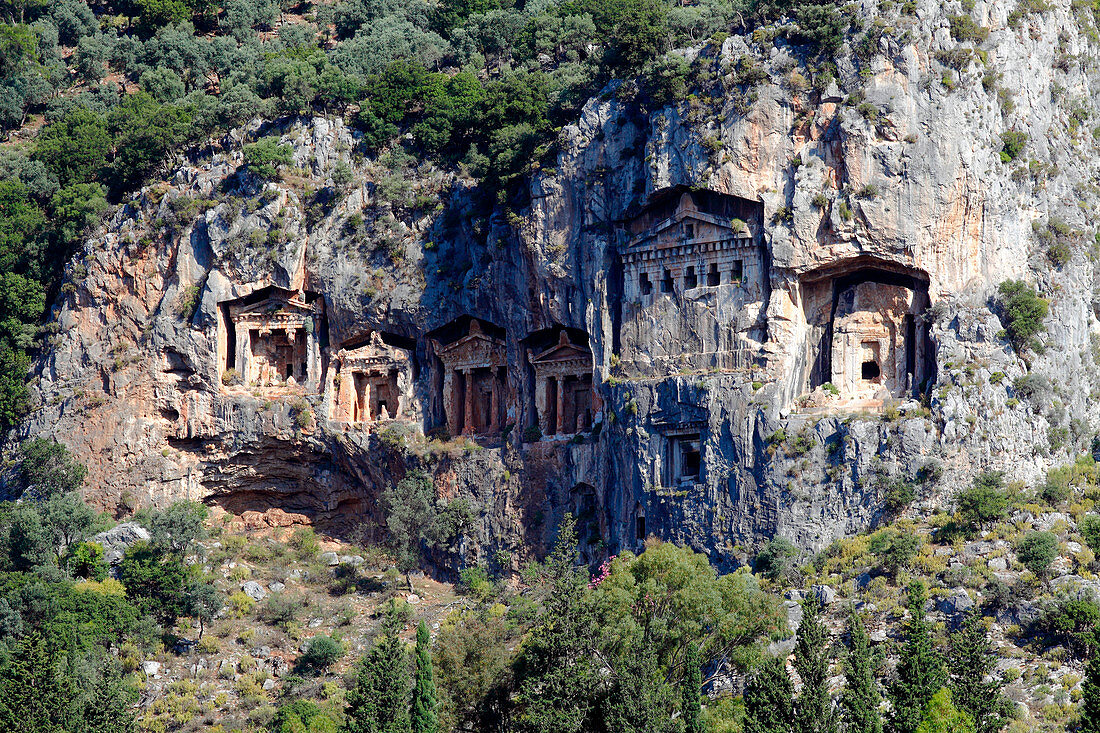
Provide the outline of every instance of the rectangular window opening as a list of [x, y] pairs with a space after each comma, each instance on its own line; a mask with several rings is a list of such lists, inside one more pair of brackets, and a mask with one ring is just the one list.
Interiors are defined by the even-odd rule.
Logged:
[[720, 285], [720, 275], [717, 263], [711, 263], [707, 273], [707, 285], [710, 287], [715, 287]]
[[694, 266], [687, 266], [684, 282], [685, 284], [685, 289], [692, 289], [698, 287], [698, 279], [696, 274], [696, 270]]
[[732, 265], [731, 274], [731, 282], [740, 284], [743, 278], [743, 260], [734, 260]]

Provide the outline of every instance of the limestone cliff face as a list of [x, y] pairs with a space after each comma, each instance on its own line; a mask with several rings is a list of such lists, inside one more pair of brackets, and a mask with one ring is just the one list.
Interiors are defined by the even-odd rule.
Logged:
[[[1100, 385], [1093, 231], [1095, 203], [1090, 20], [1079, 18], [1066, 1], [1009, 26], [1008, 7], [978, 0], [972, 16], [991, 31], [980, 47], [955, 39], [941, 2], [918, 2], [915, 15], [879, 15], [878, 3], [861, 3], [866, 27], [884, 29], [862, 61], [846, 51], [838, 58], [838, 80], [811, 88], [792, 48], [743, 36], [694, 52], [715, 72], [709, 91], [673, 107], [643, 114], [626, 83], [593, 100], [560, 136], [557, 162], [533, 175], [523, 204], [489, 208], [463, 178], [427, 165], [401, 174], [353, 156], [355, 135], [338, 120], [296, 120], [268, 130], [293, 147], [296, 168], [272, 184], [243, 172], [240, 134], [191, 155], [166, 182], [149, 186], [116, 213], [70, 268], [71, 287], [57, 309], [58, 332], [36, 375], [40, 403], [20, 434], [50, 434], [69, 445], [90, 467], [89, 494], [99, 502], [160, 503], [182, 497], [218, 502], [236, 511], [273, 508], [345, 527], [377, 518], [377, 494], [414, 464], [433, 470], [442, 498], [467, 497], [480, 518], [453, 549], [472, 562], [500, 549], [519, 555], [542, 546], [565, 510], [583, 516], [588, 558], [634, 546], [647, 533], [691, 544], [726, 566], [746, 561], [755, 542], [778, 533], [814, 549], [881, 519], [885, 479], [923, 477], [921, 500], [941, 503], [978, 470], [998, 469], [1029, 483], [1091, 445], [1099, 420], [1090, 402]], [[324, 311], [309, 388], [279, 372], [276, 383], [246, 376], [236, 385], [227, 303], [254, 300], [268, 286], [310, 294]], [[1051, 304], [1042, 354], [1017, 355], [993, 306], [997, 284], [1009, 278], [1033, 282]], [[365, 370], [353, 391], [336, 353], [358, 349], [374, 334], [410, 356], [399, 421], [382, 371]], [[576, 370], [548, 379], [533, 363], [560, 342], [591, 353], [592, 390]], [[455, 353], [492, 340], [500, 357], [462, 372]], [[415, 437], [441, 427], [496, 435], [463, 445]], [[1017, 160], [1002, 161], [1002, 132], [1027, 132], [1027, 145]], [[1070, 245], [1069, 260], [1047, 257], [1051, 240]], [[341, 165], [354, 171], [350, 187], [332, 183]], [[346, 422], [357, 409], [370, 416], [368, 425]], [[765, 81], [748, 82], [753, 63]], [[707, 240], [702, 227], [726, 233]]]

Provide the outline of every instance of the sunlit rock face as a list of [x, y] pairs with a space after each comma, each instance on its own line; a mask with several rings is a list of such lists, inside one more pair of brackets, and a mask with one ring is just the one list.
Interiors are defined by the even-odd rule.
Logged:
[[[1069, 99], [1091, 99], [1091, 77], [1077, 64], [1058, 61], [1088, 48], [1068, 1], [1009, 26], [1005, 4], [978, 1], [972, 16], [992, 31], [980, 54], [952, 38], [942, 4], [919, 1], [915, 15], [891, 15], [870, 61], [840, 55], [837, 81], [811, 87], [794, 49], [737, 36], [688, 54], [713, 70], [712, 88], [678, 105], [644, 113], [626, 86], [615, 83], [560, 132], [557, 159], [532, 173], [525, 192], [501, 204], [486, 203], [469, 180], [426, 164], [417, 169], [408, 202], [386, 201], [388, 171], [353, 156], [355, 133], [337, 120], [290, 120], [266, 129], [294, 149], [294, 172], [277, 182], [258, 181], [242, 170], [241, 130], [120, 207], [70, 268], [71, 285], [56, 310], [58, 332], [37, 369], [39, 403], [20, 434], [53, 434], [89, 465], [88, 495], [103, 506], [159, 504], [183, 497], [221, 504], [234, 512], [265, 511], [378, 537], [378, 494], [414, 466], [433, 473], [441, 502], [466, 499], [476, 517], [436, 559], [511, 563], [545, 547], [564, 512], [577, 514], [585, 559], [638, 547], [650, 534], [692, 545], [725, 567], [745, 563], [760, 541], [777, 533], [811, 549], [880, 521], [886, 478], [919, 479], [917, 507], [941, 504], [979, 470], [997, 469], [1027, 483], [1091, 446], [1099, 418], [1088, 402], [1100, 389], [1095, 265], [1088, 253], [1097, 201], [1090, 171], [1097, 144], [1083, 126], [1071, 124]], [[993, 304], [998, 283], [1011, 278], [1029, 281], [1052, 303], [1040, 353], [1017, 355]], [[1074, 246], [1070, 262], [1053, 267], [1042, 236], [1054, 225]], [[1025, 156], [1002, 161], [1001, 134], [1028, 130]], [[737, 70], [757, 63], [769, 81], [748, 89]], [[351, 187], [338, 189], [330, 176], [340, 161], [356, 172]], [[945, 85], [944, 58], [969, 58]], [[202, 213], [183, 221], [175, 214], [196, 200]], [[879, 3], [862, 3], [861, 14], [872, 23]], [[1014, 386], [1030, 371], [1028, 391]]]

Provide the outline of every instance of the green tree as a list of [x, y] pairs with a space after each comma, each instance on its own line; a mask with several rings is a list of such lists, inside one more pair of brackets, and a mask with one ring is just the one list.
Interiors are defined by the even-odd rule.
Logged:
[[291, 146], [279, 144], [278, 139], [274, 137], [265, 137], [255, 143], [246, 145], [244, 149], [245, 162], [250, 172], [264, 179], [273, 179], [277, 177], [279, 167], [293, 162]]
[[46, 227], [46, 218], [44, 213], [31, 197], [26, 186], [18, 180], [0, 181], [0, 270], [37, 274], [41, 267], [43, 240], [42, 234]]
[[131, 706], [136, 696], [134, 690], [126, 683], [117, 665], [110, 660], [105, 660], [99, 678], [85, 707], [84, 722], [88, 733], [136, 733], [137, 725]]
[[96, 513], [81, 498], [78, 492], [72, 492], [59, 496], [55, 496], [40, 505], [40, 509], [44, 528], [49, 532], [52, 538], [54, 551], [59, 554], [68, 546], [85, 538], [93, 526], [96, 518]]
[[783, 537], [776, 536], [770, 539], [756, 556], [753, 563], [754, 571], [772, 580], [780, 580], [786, 573], [791, 560], [798, 555], [798, 551], [790, 541]]
[[105, 169], [112, 149], [112, 140], [107, 128], [106, 120], [100, 115], [82, 106], [78, 106], [69, 111], [63, 118], [47, 126], [39, 136], [35, 151], [35, 157], [43, 162], [56, 177], [61, 187], [91, 182]]
[[152, 544], [164, 550], [177, 553], [183, 553], [195, 542], [206, 538], [206, 532], [203, 523], [208, 514], [206, 507], [199, 503], [183, 500], [172, 503], [166, 510], [139, 514], [139, 521], [149, 528]]
[[[950, 677], [949, 687], [955, 705], [971, 716], [977, 733], [997, 733], [1011, 720], [1012, 703], [1001, 691], [1003, 684], [994, 674], [997, 659], [979, 613], [971, 612], [950, 636], [947, 660]], [[990, 682], [984, 681], [988, 675]]]
[[672, 717], [672, 711], [676, 708], [675, 692], [659, 672], [656, 658], [652, 651], [642, 648], [617, 660], [610, 689], [600, 705], [608, 733], [634, 733], [639, 730], [653, 733], [672, 733], [679, 731]]
[[186, 591], [182, 613], [198, 620], [200, 624], [199, 640], [202, 638], [205, 628], [205, 623], [211, 621], [224, 606], [222, 594], [210, 583], [199, 581], [190, 583]]
[[892, 574], [896, 578], [900, 572], [908, 568], [921, 545], [922, 537], [910, 528], [886, 527], [874, 533], [870, 538], [869, 549], [872, 554], [876, 556], [883, 571]]
[[812, 595], [802, 601], [803, 617], [799, 627], [794, 652], [794, 665], [802, 681], [803, 686], [795, 707], [795, 733], [835, 733], [836, 729], [828, 687], [829, 673], [828, 644], [828, 631], [820, 618], [820, 602]]
[[56, 652], [38, 633], [32, 633], [20, 641], [4, 664], [0, 666], [0, 729], [12, 733], [62, 733], [73, 714], [74, 692], [70, 682], [58, 675]]
[[436, 490], [430, 475], [418, 469], [413, 469], [394, 486], [386, 489], [381, 495], [381, 502], [391, 543], [397, 554], [397, 568], [406, 575], [406, 581], [411, 589], [410, 572], [419, 566], [423, 545], [433, 537], [436, 517]]
[[173, 626], [177, 618], [188, 612], [187, 591], [191, 584], [191, 572], [178, 556], [144, 542], [139, 542], [129, 547], [120, 564], [120, 579], [126, 589], [128, 597], [132, 598], [141, 610], [154, 616], [161, 622]]
[[946, 688], [940, 688], [930, 699], [916, 733], [976, 733], [973, 722], [968, 714], [958, 709], [953, 703], [950, 691]]
[[25, 571], [50, 564], [54, 557], [54, 545], [51, 533], [43, 524], [39, 512], [32, 504], [22, 503], [14, 508], [9, 518], [6, 542], [11, 566], [16, 570]]
[[191, 115], [175, 105], [159, 103], [146, 92], [140, 91], [127, 97], [108, 113], [108, 126], [115, 140], [115, 154], [112, 164], [116, 188], [126, 188], [138, 183], [164, 161], [168, 154], [186, 140], [190, 131]]
[[543, 601], [543, 611], [526, 638], [515, 665], [517, 713], [516, 730], [533, 733], [552, 730], [562, 733], [579, 733], [592, 724], [592, 717], [604, 686], [604, 678], [592, 655], [598, 644], [598, 628], [591, 599], [587, 595], [587, 574], [576, 567], [576, 539], [574, 519], [568, 514], [560, 523], [558, 541], [544, 565], [540, 566], [539, 590]]
[[1058, 537], [1050, 532], [1031, 532], [1019, 542], [1016, 549], [1018, 559], [1033, 573], [1040, 578], [1045, 578], [1052, 562], [1058, 555]]
[[1004, 489], [1004, 472], [983, 472], [976, 477], [971, 487], [957, 494], [955, 501], [960, 520], [973, 531], [979, 531], [1006, 517], [1008, 506], [1008, 497]]
[[438, 733], [439, 727], [436, 693], [427, 625], [422, 619], [417, 628], [415, 657], [416, 663], [415, 680], [411, 713], [411, 733]]
[[51, 207], [58, 240], [65, 250], [67, 259], [70, 248], [80, 240], [89, 229], [100, 221], [108, 206], [104, 187], [97, 183], [79, 183], [62, 188], [51, 199]]
[[23, 443], [20, 447], [19, 484], [22, 495], [39, 500], [44, 500], [78, 490], [87, 474], [87, 468], [72, 458], [68, 448], [53, 439], [35, 438]]
[[1044, 321], [1049, 312], [1049, 303], [1038, 296], [1033, 287], [1022, 281], [1013, 281], [1009, 280], [1001, 283], [998, 287], [999, 298], [1008, 337], [1016, 350], [1021, 352], [1029, 348], [1034, 349], [1038, 343], [1036, 337], [1044, 328]]
[[861, 617], [852, 609], [847, 622], [849, 645], [844, 667], [846, 684], [840, 696], [840, 713], [845, 733], [882, 733], [882, 723], [879, 707], [881, 698], [875, 678], [873, 661], [871, 656], [870, 641]]
[[905, 643], [901, 650], [895, 681], [888, 687], [888, 695], [893, 707], [890, 718], [890, 733], [915, 733], [924, 719], [925, 711], [933, 696], [943, 685], [946, 680], [946, 674], [942, 660], [934, 646], [925, 615], [924, 606], [926, 595], [924, 584], [915, 580], [908, 588], [908, 604], [909, 617], [905, 626]]
[[409, 704], [409, 683], [407, 651], [398, 634], [398, 622], [390, 616], [386, 618], [380, 635], [359, 663], [355, 684], [347, 693], [345, 733], [410, 733]]
[[345, 653], [344, 647], [339, 641], [328, 635], [320, 634], [311, 639], [306, 651], [302, 654], [298, 661], [299, 670], [316, 673], [325, 671], [338, 661]]
[[701, 669], [698, 648], [693, 644], [688, 644], [684, 660], [685, 671], [682, 685], [681, 708], [681, 717], [684, 727], [684, 733], [704, 733], [705, 727], [703, 723], [700, 694], [702, 683]]
[[794, 728], [794, 714], [792, 702], [794, 694], [792, 683], [786, 669], [784, 660], [776, 657], [770, 657], [755, 671], [746, 684], [744, 695], [744, 706], [745, 712], [744, 733], [790, 733]]
[[[1079, 730], [1083, 733], [1100, 733], [1100, 654], [1094, 651], [1086, 666], [1084, 679], [1082, 683], [1082, 696], [1080, 708], [1080, 715]], [[1094, 643], [1094, 649], [1100, 647], [1100, 644]]]

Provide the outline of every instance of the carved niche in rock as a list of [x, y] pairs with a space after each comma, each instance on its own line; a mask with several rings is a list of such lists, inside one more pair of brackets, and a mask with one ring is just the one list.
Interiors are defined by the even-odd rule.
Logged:
[[680, 404], [676, 413], [662, 411], [654, 416], [653, 427], [663, 438], [658, 444], [659, 455], [651, 479], [654, 485], [668, 487], [688, 487], [704, 482], [704, 435], [708, 422], [706, 409], [699, 406]]
[[763, 243], [763, 208], [762, 203], [708, 190], [690, 190], [678, 187], [656, 193], [642, 210], [623, 225], [623, 239], [618, 249], [622, 264], [622, 296], [617, 317], [617, 345], [625, 370], [639, 374], [672, 373], [685, 369], [734, 369], [751, 365], [764, 339], [763, 316], [769, 289]]
[[334, 421], [360, 425], [388, 420], [414, 419], [414, 378], [409, 349], [388, 342], [381, 332], [373, 331], [366, 344], [343, 347], [331, 358], [335, 395], [332, 406], [332, 417]]
[[558, 339], [553, 345], [536, 351], [528, 349], [527, 354], [535, 374], [535, 402], [541, 433], [545, 436], [570, 435], [588, 430], [592, 427], [598, 400], [593, 388], [593, 372], [592, 353], [585, 343], [573, 343], [567, 329], [561, 328], [559, 332]]
[[811, 390], [830, 381], [843, 400], [873, 400], [914, 395], [927, 388], [934, 374], [934, 358], [925, 312], [929, 305], [927, 277], [917, 271], [888, 263], [858, 262], [829, 269], [824, 277], [803, 279], [804, 302], [811, 331], [809, 363], [813, 364], [808, 385]]
[[507, 399], [507, 370], [506, 349], [501, 328], [468, 316], [436, 331], [454, 333], [456, 328], [461, 336], [446, 345], [436, 338], [432, 339], [433, 348], [443, 367], [442, 401], [449, 431], [453, 435], [496, 435], [501, 432]]
[[320, 337], [324, 323], [323, 300], [316, 294], [269, 286], [241, 298], [221, 303], [219, 330], [225, 338], [219, 340], [219, 353], [222, 359], [223, 375], [231, 369], [236, 372], [238, 381], [246, 385], [265, 387], [299, 387], [316, 391], [320, 384]]

